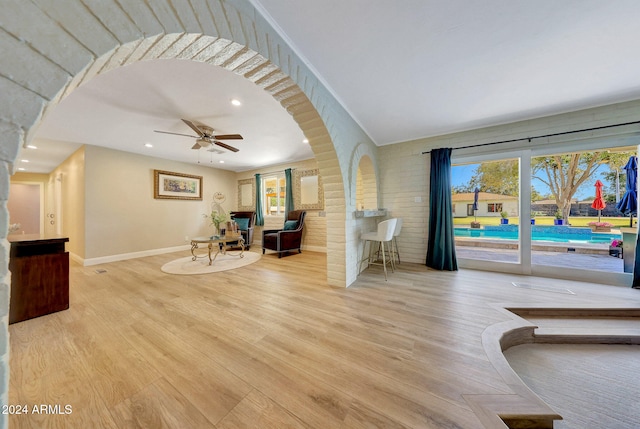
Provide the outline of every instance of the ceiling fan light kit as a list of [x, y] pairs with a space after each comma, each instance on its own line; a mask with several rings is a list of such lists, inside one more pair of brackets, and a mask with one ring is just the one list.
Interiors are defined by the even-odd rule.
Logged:
[[184, 134], [155, 130], [153, 131], [160, 133], [184, 136], [196, 138], [196, 143], [191, 147], [194, 149], [206, 148], [214, 144], [233, 152], [237, 152], [240, 150], [217, 140], [241, 140], [244, 138], [239, 134], [234, 134], [214, 135], [214, 129], [208, 126], [195, 124], [194, 122], [184, 119], [181, 120], [194, 131], [198, 136], [193, 136]]
[[196, 141], [196, 145], [197, 145], [200, 147], [205, 148], [211, 145], [211, 141], [208, 140], [203, 138], [198, 138]]

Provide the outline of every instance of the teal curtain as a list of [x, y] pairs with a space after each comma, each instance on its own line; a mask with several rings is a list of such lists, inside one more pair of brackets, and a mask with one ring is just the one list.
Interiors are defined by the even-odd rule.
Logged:
[[455, 253], [454, 232], [451, 192], [451, 148], [446, 148], [431, 150], [430, 175], [430, 200], [428, 247], [426, 262], [426, 266], [439, 270], [457, 271], [457, 261]]
[[292, 168], [285, 169], [285, 184], [286, 188], [285, 203], [285, 219], [287, 219], [288, 213], [294, 210], [293, 188], [292, 177], [292, 170]]
[[255, 203], [256, 211], [256, 217], [255, 224], [258, 226], [264, 226], [264, 219], [262, 203], [261, 178], [261, 174], [255, 174], [255, 178], [256, 184], [255, 182], [256, 194], [256, 205]]

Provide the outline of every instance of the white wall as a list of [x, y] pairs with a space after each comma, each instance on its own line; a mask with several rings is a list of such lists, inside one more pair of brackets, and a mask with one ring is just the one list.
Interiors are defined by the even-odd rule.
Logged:
[[[235, 208], [237, 187], [236, 176], [234, 172], [139, 155], [93, 146], [85, 146], [86, 196], [85, 218], [86, 250], [83, 258], [89, 263], [120, 255], [165, 249], [169, 250], [177, 246], [185, 246], [190, 242], [184, 238], [209, 234], [211, 230], [209, 219], [202, 216], [210, 212], [213, 192], [223, 192], [227, 197], [223, 207], [228, 212]], [[199, 176], [203, 177], [203, 201], [154, 199], [154, 169]]]
[[[69, 238], [66, 248], [74, 258], [83, 258], [85, 253], [85, 148], [81, 147], [54, 170], [50, 175], [50, 184], [47, 191], [53, 195], [53, 206], [58, 206], [60, 210], [56, 211], [54, 220], [60, 228], [61, 234]], [[57, 185], [61, 195], [55, 195]], [[56, 202], [59, 197], [60, 201]]]

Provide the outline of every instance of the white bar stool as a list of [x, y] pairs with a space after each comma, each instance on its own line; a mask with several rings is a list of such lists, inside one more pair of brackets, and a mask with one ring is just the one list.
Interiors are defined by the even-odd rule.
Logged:
[[[387, 264], [391, 264], [392, 272], [394, 269], [393, 257], [388, 262], [386, 259], [386, 252], [390, 253], [390, 243], [393, 238], [397, 221], [396, 217], [380, 222], [377, 227], [377, 231], [362, 234], [360, 239], [364, 241], [363, 246], [363, 251], [358, 273], [362, 270], [362, 265], [365, 260], [367, 261], [368, 265], [382, 265], [384, 269], [385, 279], [387, 281]], [[378, 242], [378, 248], [382, 247], [382, 263], [376, 262], [373, 261], [373, 255], [379, 252], [374, 252], [373, 242]], [[369, 256], [365, 259], [365, 254], [367, 242], [372, 242], [369, 247]], [[385, 249], [385, 242], [387, 247]]]

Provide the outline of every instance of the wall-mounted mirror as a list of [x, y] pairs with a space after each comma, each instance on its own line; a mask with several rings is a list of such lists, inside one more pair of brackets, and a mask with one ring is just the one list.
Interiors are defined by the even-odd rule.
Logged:
[[244, 179], [238, 181], [238, 211], [251, 211], [255, 210], [256, 192], [255, 183], [255, 179]]
[[295, 171], [295, 192], [294, 196], [295, 204], [297, 209], [318, 209], [320, 210], [324, 208], [324, 196], [322, 182], [318, 169], [309, 170]]

